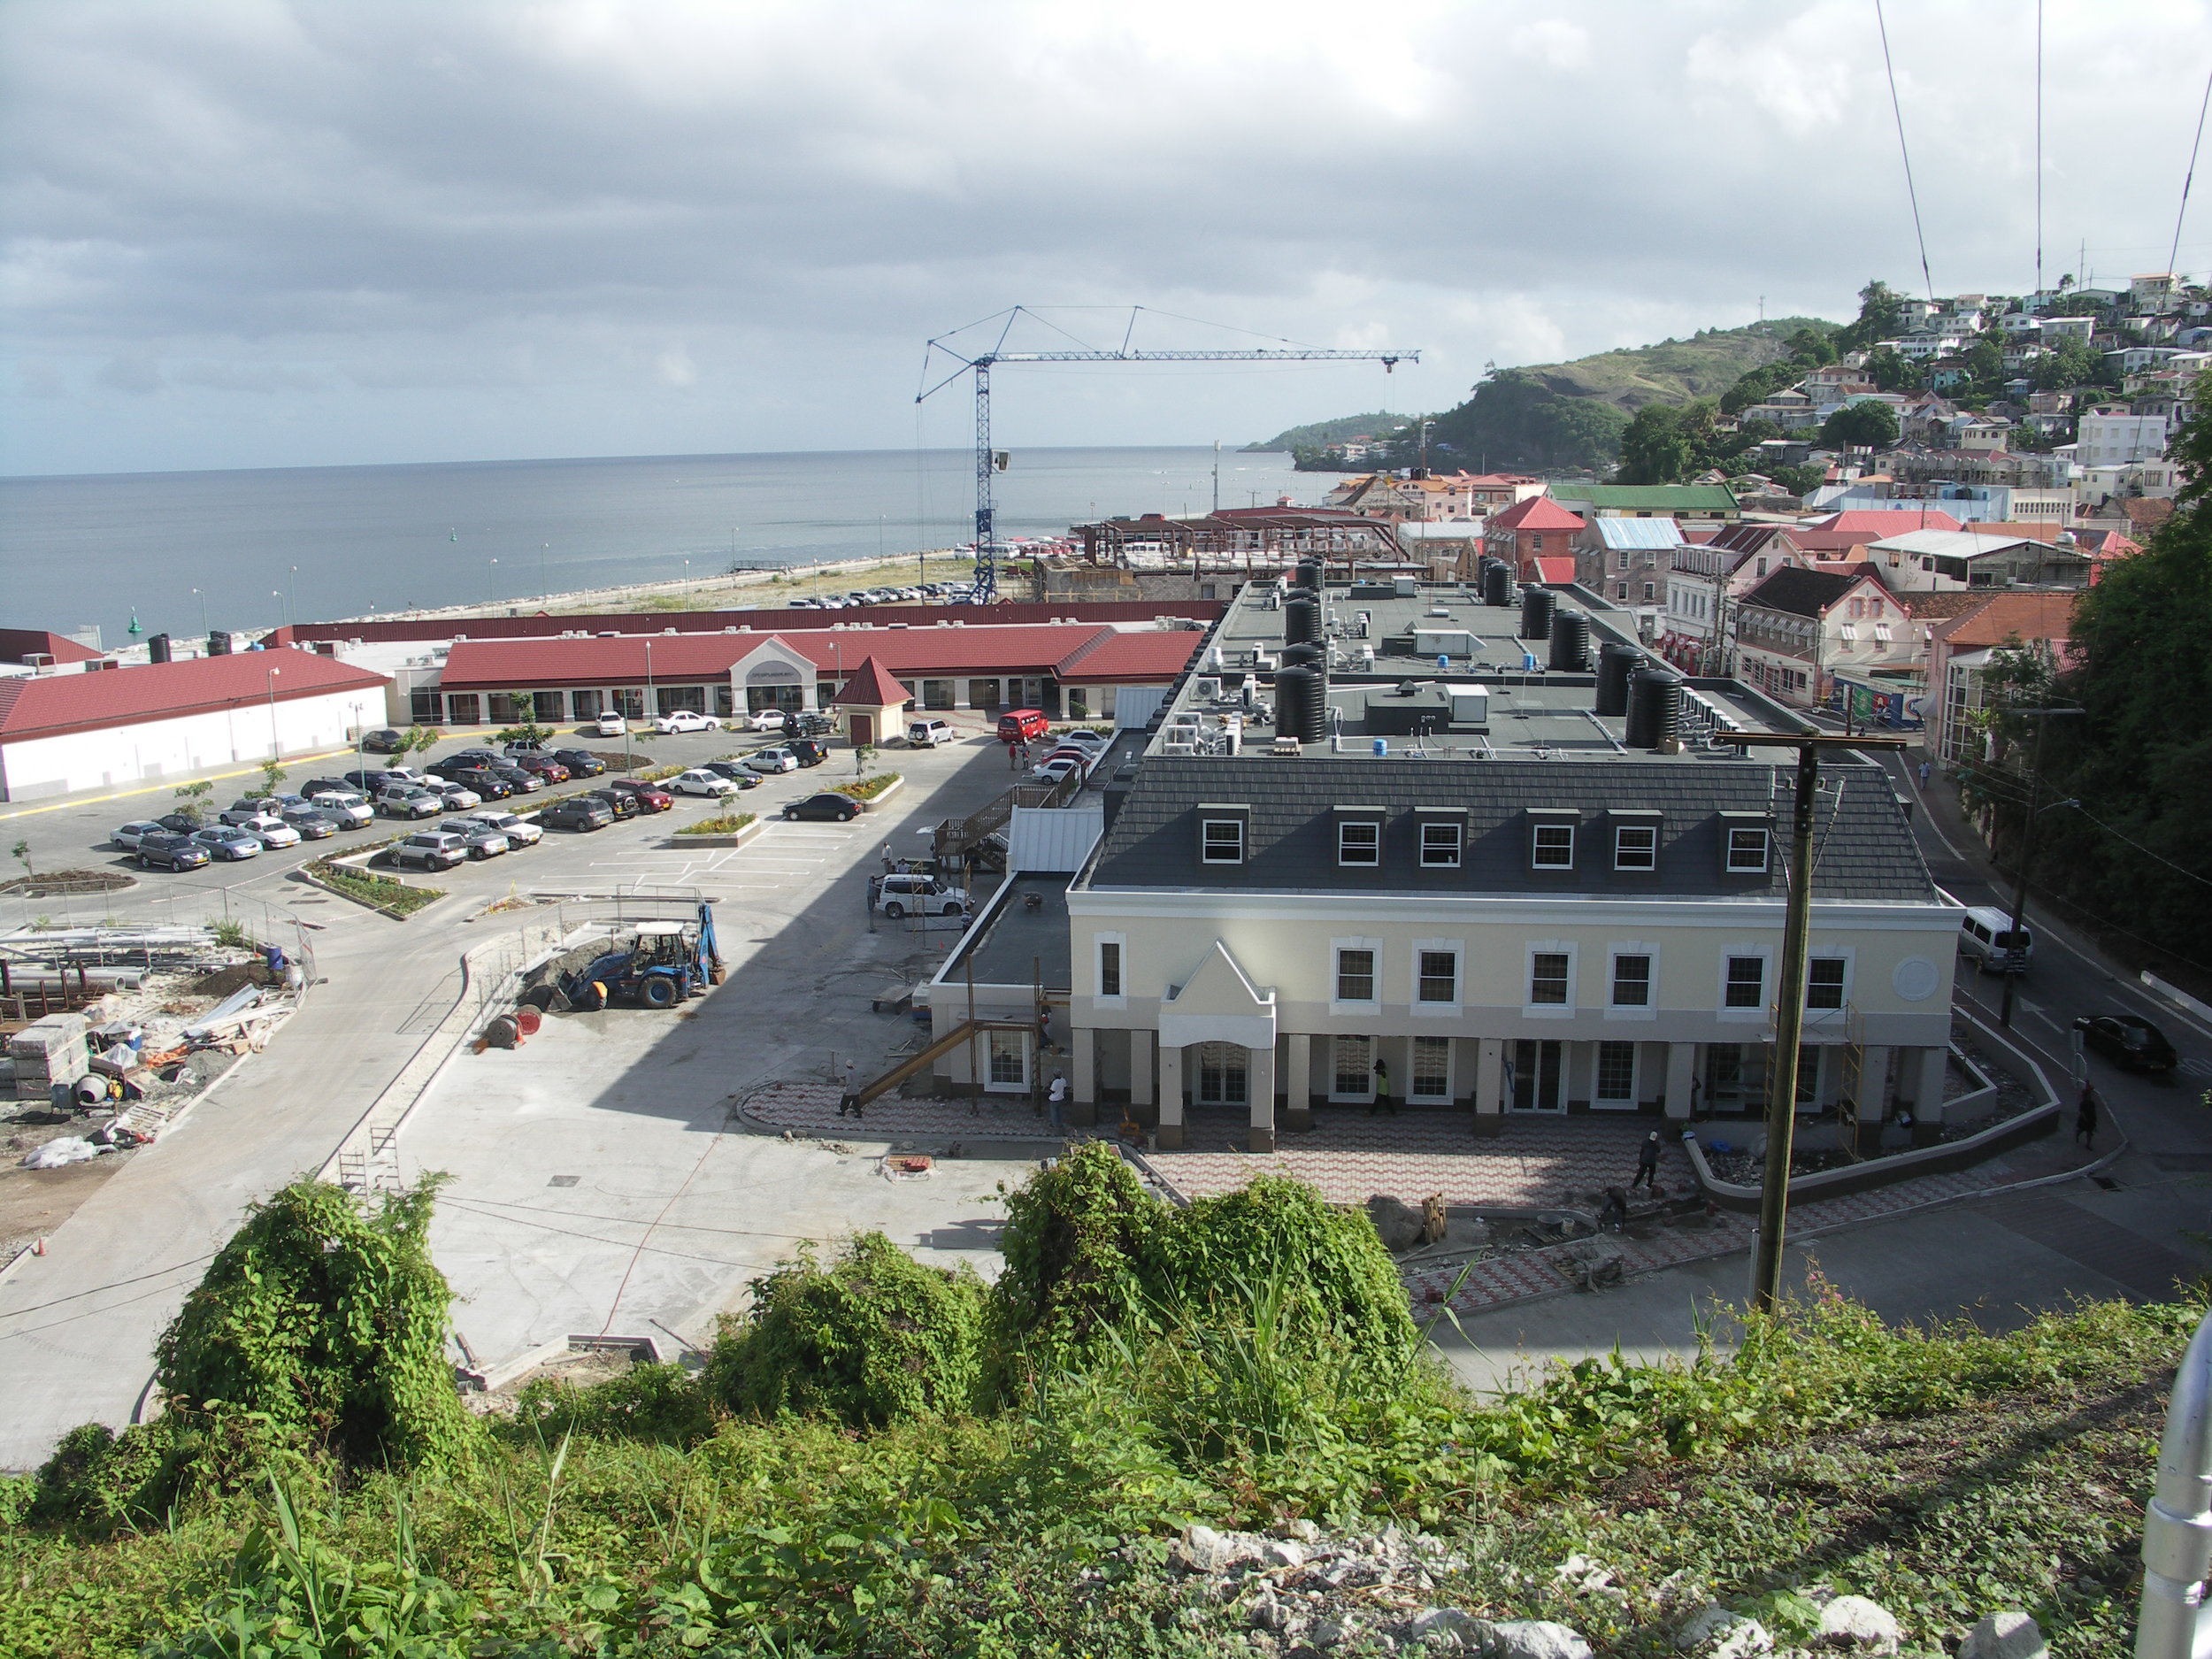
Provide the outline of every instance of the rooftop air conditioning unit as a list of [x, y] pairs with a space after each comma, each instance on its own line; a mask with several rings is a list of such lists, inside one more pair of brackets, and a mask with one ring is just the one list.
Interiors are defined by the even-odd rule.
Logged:
[[1221, 694], [1221, 680], [1215, 677], [1199, 677], [1193, 681], [1193, 694], [1195, 698], [1207, 701], [1217, 700]]
[[1197, 751], [1195, 744], [1192, 741], [1170, 740], [1163, 742], [1162, 750], [1163, 756], [1194, 757]]

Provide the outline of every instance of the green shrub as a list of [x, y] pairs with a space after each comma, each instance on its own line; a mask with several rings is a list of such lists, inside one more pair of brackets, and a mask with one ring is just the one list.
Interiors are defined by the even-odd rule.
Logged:
[[680, 1447], [693, 1444], [713, 1432], [713, 1414], [707, 1394], [695, 1378], [675, 1364], [646, 1364], [600, 1383], [582, 1386], [557, 1379], [534, 1380], [522, 1390], [512, 1426], [527, 1438], [550, 1443], [572, 1433], [607, 1440], [636, 1440]]
[[878, 1232], [855, 1236], [834, 1264], [824, 1269], [803, 1246], [799, 1256], [753, 1283], [754, 1309], [741, 1324], [725, 1325], [705, 1373], [709, 1395], [727, 1409], [771, 1415], [785, 1411], [832, 1417], [856, 1426], [880, 1425], [917, 1414], [961, 1409], [971, 1402], [977, 1382], [983, 1286], [972, 1271], [933, 1269], [918, 1263]]
[[300, 1446], [265, 1416], [213, 1402], [196, 1411], [172, 1412], [116, 1432], [102, 1424], [85, 1424], [68, 1432], [28, 1484], [25, 1512], [34, 1521], [60, 1523], [96, 1533], [160, 1524], [195, 1493], [227, 1489], [257, 1480], [271, 1467], [297, 1467], [303, 1463]]
[[901, 778], [902, 774], [893, 772], [879, 773], [833, 787], [832, 792], [862, 802], [877, 799]]
[[472, 1437], [472, 1423], [457, 1399], [444, 1350], [452, 1293], [430, 1258], [426, 1235], [436, 1182], [432, 1178], [368, 1210], [338, 1187], [310, 1179], [295, 1182], [251, 1210], [159, 1340], [157, 1373], [180, 1429], [206, 1425], [219, 1407], [263, 1415], [277, 1435], [297, 1435], [310, 1446], [356, 1465], [403, 1464], [447, 1459]]

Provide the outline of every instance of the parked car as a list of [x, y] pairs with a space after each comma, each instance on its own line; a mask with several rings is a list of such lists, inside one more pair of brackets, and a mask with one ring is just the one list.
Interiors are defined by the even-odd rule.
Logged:
[[1048, 722], [1041, 710], [1032, 709], [1010, 710], [1001, 716], [997, 724], [997, 734], [1001, 741], [1011, 743], [1031, 741], [1046, 734], [1048, 729]]
[[606, 805], [617, 820], [624, 820], [640, 816], [644, 809], [635, 795], [610, 787], [589, 792], [578, 798], [596, 800]]
[[581, 832], [594, 831], [609, 826], [616, 821], [615, 813], [607, 803], [593, 793], [564, 798], [548, 806], [539, 815], [540, 823], [547, 827]]
[[668, 787], [673, 793], [715, 797], [727, 796], [737, 793], [737, 786], [729, 780], [714, 772], [702, 767], [685, 771], [669, 782]]
[[134, 857], [141, 868], [180, 871], [206, 867], [213, 856], [209, 849], [188, 835], [158, 830], [142, 836], [135, 844]]
[[1083, 762], [1071, 757], [1060, 757], [1047, 761], [1031, 769], [1029, 775], [1033, 780], [1056, 785], [1071, 774], [1080, 776], [1084, 770]]
[[509, 838], [501, 831], [472, 818], [465, 817], [449, 820], [442, 827], [462, 839], [468, 858], [480, 861], [507, 853], [511, 845]]
[[897, 920], [910, 914], [953, 916], [965, 914], [968, 907], [964, 895], [932, 875], [888, 874], [876, 881], [875, 908], [887, 917]]
[[2179, 1056], [2172, 1043], [2148, 1020], [2133, 1015], [2110, 1014], [2077, 1018], [2073, 1027], [2081, 1033], [2084, 1045], [2124, 1069], [2156, 1075], [2172, 1071], [2178, 1065]]
[[825, 792], [807, 796], [787, 803], [781, 815], [787, 820], [812, 820], [849, 822], [858, 815], [859, 807], [856, 802], [845, 795]]
[[1044, 758], [1047, 762], [1065, 758], [1073, 761], [1087, 773], [1098, 757], [1095, 752], [1079, 746], [1064, 744], [1048, 752]]
[[926, 718], [910, 722], [906, 733], [909, 745], [918, 748], [933, 748], [955, 741], [955, 734], [949, 724], [941, 719]]
[[367, 733], [362, 739], [360, 746], [364, 751], [388, 754], [403, 752], [408, 742], [407, 734], [396, 729], [384, 728]]
[[337, 833], [339, 825], [334, 818], [311, 805], [298, 805], [283, 808], [281, 818], [301, 839], [312, 841], [328, 838]]
[[687, 710], [677, 710], [660, 717], [655, 724], [656, 730], [664, 734], [685, 733], [721, 729], [721, 722], [718, 718]]
[[541, 792], [546, 787], [546, 779], [517, 766], [502, 764], [483, 769], [493, 776], [506, 783], [512, 793], [524, 795]]
[[1058, 742], [1063, 747], [1073, 745], [1084, 748], [1096, 753], [1102, 753], [1112, 745], [1110, 737], [1083, 728], [1077, 728], [1059, 734]]
[[541, 756], [549, 752], [547, 745], [541, 741], [531, 740], [519, 740], [505, 744], [501, 753], [503, 757], [511, 760], [527, 756]]
[[273, 820], [275, 816], [268, 796], [241, 798], [218, 815], [217, 822], [228, 826], [253, 829], [263, 820]]
[[263, 841], [252, 833], [219, 825], [192, 832], [190, 839], [207, 851], [211, 858], [225, 861], [242, 861], [257, 856], [264, 849]]
[[434, 780], [425, 787], [441, 797], [448, 811], [467, 811], [483, 804], [483, 795], [460, 780], [442, 779]]
[[343, 787], [319, 789], [311, 784], [304, 792], [308, 803], [317, 810], [330, 816], [342, 828], [354, 830], [373, 820], [374, 812], [369, 803], [357, 793]]
[[164, 833], [164, 826], [157, 821], [142, 820], [130, 822], [121, 826], [112, 832], [110, 839], [116, 848], [127, 851], [135, 850], [145, 836]]
[[1973, 907], [1962, 911], [1958, 949], [1976, 963], [1979, 972], [2024, 973], [2032, 959], [2033, 946], [2032, 929], [2011, 930], [2009, 913], [1993, 907]]
[[261, 841], [265, 849], [284, 849], [298, 845], [302, 838], [299, 831], [284, 822], [280, 816], [270, 815], [250, 826], [243, 826]]
[[458, 865], [468, 857], [467, 845], [462, 836], [442, 827], [437, 830], [419, 832], [407, 836], [387, 849], [388, 859], [396, 867], [413, 867], [431, 871], [449, 870]]
[[629, 729], [623, 715], [612, 711], [598, 716], [592, 726], [595, 734], [603, 737], [618, 737], [626, 734]]
[[761, 749], [747, 757], [743, 764], [756, 772], [779, 773], [797, 770], [801, 762], [789, 747], [776, 746]]
[[482, 801], [503, 800], [518, 793], [517, 786], [497, 772], [487, 767], [478, 766], [458, 769], [446, 775], [450, 782], [456, 783], [478, 795]]
[[340, 780], [343, 787], [358, 790], [373, 799], [388, 787], [402, 783], [420, 783], [424, 775], [406, 767], [391, 767], [381, 769], [361, 769], [342, 773]]
[[541, 840], [543, 833], [540, 826], [511, 812], [496, 810], [485, 810], [470, 815], [465, 818], [455, 820], [454, 826], [457, 829], [470, 823], [479, 824], [505, 835], [511, 849], [534, 845]]
[[787, 609], [818, 609], [821, 605], [821, 601], [810, 597], [802, 597], [787, 601]]
[[385, 817], [409, 820], [438, 816], [444, 809], [443, 797], [426, 787], [414, 784], [388, 790], [378, 797], [377, 810]]
[[590, 778], [603, 775], [607, 770], [606, 763], [587, 750], [572, 748], [565, 748], [552, 750], [549, 757], [566, 767], [573, 778]]
[[572, 775], [568, 768], [549, 756], [538, 755], [526, 755], [514, 757], [512, 764], [516, 768], [538, 778], [549, 785], [569, 781]]
[[782, 732], [786, 724], [786, 711], [780, 709], [769, 708], [757, 710], [744, 718], [742, 724], [744, 728], [755, 732]]
[[657, 812], [670, 810], [674, 804], [674, 796], [661, 787], [630, 780], [619, 780], [609, 786], [611, 792], [634, 799], [643, 812]]
[[505, 764], [506, 757], [497, 751], [481, 748], [474, 748], [458, 751], [431, 768], [434, 772], [443, 766], [482, 768]]
[[182, 810], [164, 815], [157, 822], [164, 832], [188, 835], [205, 826], [207, 819], [192, 812]]
[[809, 768], [821, 764], [828, 758], [830, 751], [826, 743], [813, 739], [801, 738], [789, 741], [787, 746], [802, 768]]
[[739, 763], [729, 761], [710, 761], [703, 764], [701, 769], [722, 777], [734, 784], [741, 791], [760, 787], [764, 780], [760, 774], [748, 770]]

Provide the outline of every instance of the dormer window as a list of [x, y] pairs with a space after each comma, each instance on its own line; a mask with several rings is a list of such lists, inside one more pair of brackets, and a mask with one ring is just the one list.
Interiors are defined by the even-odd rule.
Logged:
[[1530, 865], [1533, 871], [1563, 871], [1574, 868], [1577, 816], [1571, 810], [1532, 810]]
[[1617, 812], [1611, 815], [1613, 825], [1613, 868], [1618, 872], [1648, 872], [1655, 870], [1661, 820], [1657, 812], [1641, 813]]
[[1198, 808], [1200, 822], [1200, 855], [1202, 864], [1212, 865], [1241, 864], [1245, 860], [1248, 837], [1249, 807], [1242, 804], [1217, 803], [1202, 805]]
[[1374, 866], [1379, 864], [1381, 826], [1379, 821], [1370, 818], [1346, 818], [1338, 824], [1338, 864], [1344, 866]]
[[1419, 840], [1419, 863], [1424, 869], [1455, 869], [1462, 865], [1465, 829], [1463, 815], [1455, 809], [1417, 809]]
[[1722, 813], [1721, 828], [1724, 872], [1732, 875], [1765, 874], [1770, 869], [1771, 830], [1763, 815], [1747, 813]]

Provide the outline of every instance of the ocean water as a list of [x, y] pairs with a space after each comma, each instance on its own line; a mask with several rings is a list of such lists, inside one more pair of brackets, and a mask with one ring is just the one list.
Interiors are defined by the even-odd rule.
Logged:
[[[548, 593], [718, 573], [735, 561], [786, 565], [944, 548], [972, 538], [972, 477], [968, 450], [669, 457], [0, 479], [0, 625], [69, 631], [96, 623], [110, 647], [127, 642], [127, 624], [180, 635], [430, 606], [529, 600]], [[995, 487], [1002, 536], [1052, 534], [1099, 515], [1201, 512], [1213, 504], [1213, 450], [1183, 447], [1018, 449]], [[1332, 480], [1293, 472], [1287, 455], [1221, 453], [1220, 505], [1317, 499]]]

